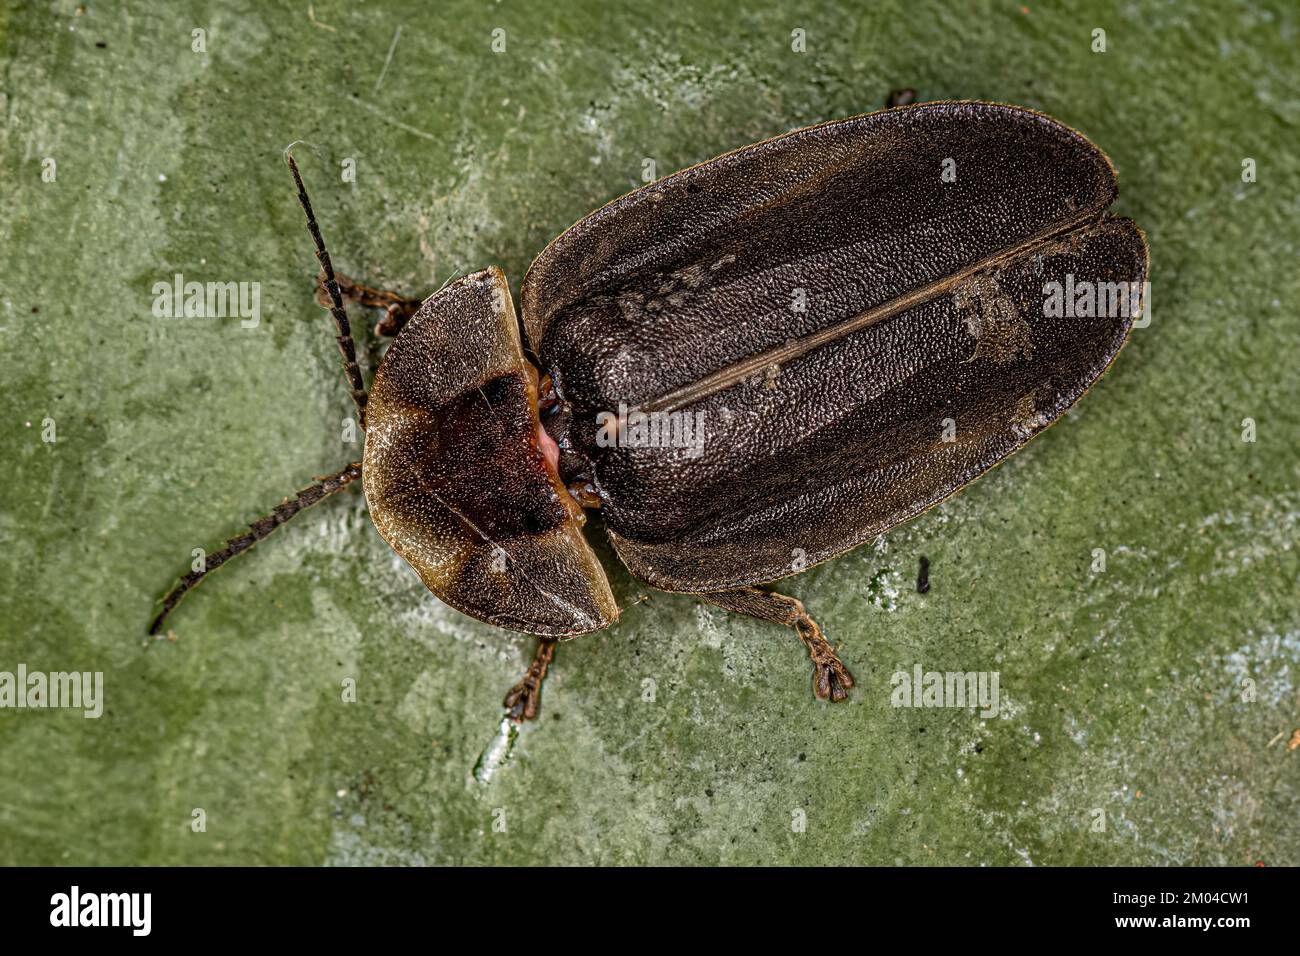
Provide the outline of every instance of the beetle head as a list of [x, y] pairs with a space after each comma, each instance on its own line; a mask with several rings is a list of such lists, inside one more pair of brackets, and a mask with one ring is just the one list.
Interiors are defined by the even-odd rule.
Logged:
[[566, 637], [605, 627], [619, 614], [601, 565], [582, 535], [583, 514], [560, 481], [538, 420], [537, 372], [524, 358], [511, 296], [503, 272], [493, 267], [450, 284], [426, 300], [392, 344], [377, 373], [370, 395], [363, 477], [371, 518], [382, 536], [441, 600], [471, 616], [498, 626], [547, 636]]

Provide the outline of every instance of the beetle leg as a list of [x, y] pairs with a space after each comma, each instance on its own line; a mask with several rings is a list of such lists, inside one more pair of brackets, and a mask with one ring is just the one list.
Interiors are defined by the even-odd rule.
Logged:
[[[378, 289], [365, 285], [341, 273], [336, 273], [335, 278], [340, 295], [346, 301], [355, 303], [367, 308], [383, 309], [386, 315], [374, 327], [376, 335], [395, 336], [420, 307], [423, 300], [406, 297], [396, 292]], [[316, 298], [317, 303], [327, 309], [331, 307], [331, 300], [323, 273], [317, 277]]]
[[799, 600], [779, 593], [765, 591], [755, 587], [747, 587], [731, 591], [696, 594], [700, 599], [734, 612], [794, 628], [807, 649], [814, 666], [814, 693], [820, 699], [839, 701], [845, 699], [849, 688], [854, 686], [853, 678], [822, 633], [820, 627], [806, 611]]
[[193, 570], [182, 577], [163, 599], [161, 609], [150, 625], [148, 633], [155, 636], [159, 633], [168, 615], [192, 588], [199, 584], [207, 574], [219, 568], [232, 558], [251, 548], [297, 514], [348, 486], [362, 475], [362, 464], [356, 461], [335, 474], [317, 479], [315, 483], [299, 491], [291, 498], [287, 498], [270, 513], [252, 522], [249, 531], [229, 539], [219, 551], [205, 556], [201, 570]]
[[541, 638], [531, 664], [523, 679], [510, 689], [504, 700], [504, 705], [507, 709], [509, 719], [517, 723], [536, 718], [539, 710], [542, 684], [550, 664], [553, 659], [558, 641], [553, 638]]

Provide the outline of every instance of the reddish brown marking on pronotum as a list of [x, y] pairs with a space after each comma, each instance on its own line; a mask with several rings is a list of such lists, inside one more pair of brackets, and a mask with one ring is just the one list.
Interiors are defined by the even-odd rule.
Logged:
[[[804, 129], [726, 154], [636, 190], [584, 218], [546, 246], [523, 278], [520, 323], [504, 275], [494, 267], [448, 284], [421, 303], [332, 275], [319, 231], [309, 213], [348, 376], [368, 430], [362, 473], [371, 516], [381, 533], [438, 597], [476, 619], [543, 637], [537, 658], [506, 701], [513, 720], [533, 718], [556, 641], [608, 626], [619, 614], [603, 570], [582, 534], [582, 507], [600, 507], [612, 547], [634, 576], [661, 590], [694, 594], [722, 608], [792, 627], [811, 655], [816, 696], [839, 701], [853, 685], [852, 677], [801, 602], [758, 587], [841, 554], [931, 507], [1010, 455], [1064, 413], [1104, 372], [1127, 340], [1138, 302], [1127, 296], [1066, 320], [1044, 303], [1050, 287], [1141, 289], [1147, 274], [1147, 244], [1136, 224], [1105, 214], [1116, 195], [1115, 172], [1105, 155], [1080, 134], [1037, 112], [986, 103], [943, 102], [906, 106]], [[400, 331], [377, 369], [369, 396], [358, 391], [343, 297], [386, 310], [386, 331]], [[193, 580], [166, 597], [161, 621]], [[928, 585], [924, 558], [917, 590]]]

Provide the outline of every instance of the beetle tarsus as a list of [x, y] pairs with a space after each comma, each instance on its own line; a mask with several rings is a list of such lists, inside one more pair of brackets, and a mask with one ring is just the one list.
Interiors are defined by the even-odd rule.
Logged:
[[525, 676], [509, 691], [504, 700], [508, 718], [516, 723], [536, 719], [540, 707], [542, 686], [549, 666], [554, 657], [557, 640], [550, 638], [541, 638], [533, 659]]
[[847, 698], [848, 692], [854, 685], [853, 677], [821, 633], [815, 621], [805, 613], [795, 626], [808, 651], [814, 666], [814, 693], [817, 698], [837, 702]]
[[853, 677], [822, 633], [820, 627], [797, 599], [774, 592], [763, 591], [756, 587], [748, 587], [730, 591], [697, 594], [699, 598], [734, 612], [785, 625], [794, 629], [807, 649], [814, 666], [814, 693], [817, 698], [834, 702], [844, 700], [855, 683]]
[[[335, 273], [335, 280], [342, 299], [365, 307], [385, 310], [385, 316], [374, 326], [374, 333], [383, 336], [395, 336], [422, 305], [422, 300], [403, 296], [399, 293], [367, 286], [341, 273]], [[333, 307], [323, 270], [317, 277], [316, 302], [327, 310]]]

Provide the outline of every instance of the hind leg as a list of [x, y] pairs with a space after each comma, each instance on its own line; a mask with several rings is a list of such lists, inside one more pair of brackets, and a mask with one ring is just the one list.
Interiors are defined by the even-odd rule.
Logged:
[[848, 690], [854, 686], [853, 678], [822, 633], [820, 627], [806, 611], [801, 602], [794, 598], [754, 587], [747, 587], [731, 591], [696, 594], [698, 598], [731, 611], [793, 628], [807, 649], [814, 666], [814, 693], [820, 699], [839, 701], [846, 698]]

